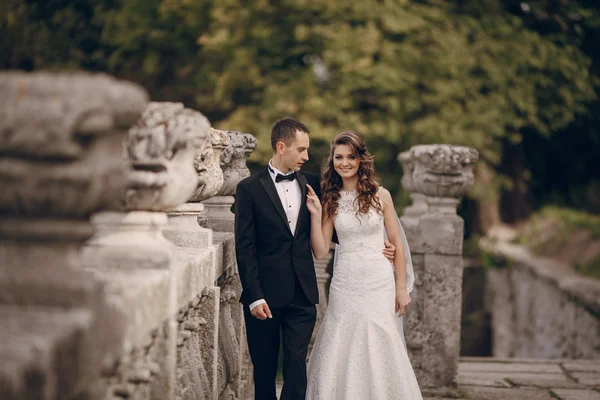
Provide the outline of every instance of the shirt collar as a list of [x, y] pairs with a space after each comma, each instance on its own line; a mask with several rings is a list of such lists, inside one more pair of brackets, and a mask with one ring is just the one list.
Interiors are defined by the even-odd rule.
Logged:
[[278, 174], [285, 175], [283, 176], [288, 175], [294, 173], [294, 172], [295, 171], [291, 170], [286, 174], [285, 174], [273, 166], [272, 161], [271, 159], [268, 163], [270, 168], [267, 168], [272, 179], [275, 182], [276, 177]]

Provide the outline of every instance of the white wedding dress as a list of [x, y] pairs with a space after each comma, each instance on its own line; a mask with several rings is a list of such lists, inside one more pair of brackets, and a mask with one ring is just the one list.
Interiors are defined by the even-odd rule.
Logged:
[[334, 224], [339, 240], [339, 247], [331, 284], [328, 307], [318, 333], [308, 364], [307, 400], [421, 400], [422, 396], [408, 356], [395, 307], [395, 284], [393, 266], [382, 254], [384, 246], [384, 217], [373, 209], [368, 215], [356, 214], [356, 192], [341, 192], [338, 211], [334, 219]]

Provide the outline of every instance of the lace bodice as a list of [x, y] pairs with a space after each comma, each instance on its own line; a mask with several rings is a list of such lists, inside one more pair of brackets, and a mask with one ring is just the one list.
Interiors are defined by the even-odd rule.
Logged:
[[368, 214], [357, 214], [358, 204], [356, 200], [357, 195], [356, 191], [340, 191], [341, 197], [338, 204], [338, 210], [337, 214], [334, 218], [334, 225], [338, 236], [340, 247], [340, 254], [352, 252], [360, 252], [364, 254], [380, 254], [384, 246], [384, 216], [373, 207]]

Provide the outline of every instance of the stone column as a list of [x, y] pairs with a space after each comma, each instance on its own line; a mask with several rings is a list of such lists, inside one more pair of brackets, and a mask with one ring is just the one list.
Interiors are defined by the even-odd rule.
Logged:
[[[174, 399], [176, 383], [177, 342], [189, 336], [179, 330], [178, 314], [182, 302], [187, 306], [193, 297], [181, 282], [181, 266], [186, 264], [177, 251], [177, 247], [163, 236], [163, 230], [168, 230], [166, 211], [187, 201], [196, 189], [196, 172], [193, 162], [196, 152], [208, 139], [210, 125], [204, 116], [177, 103], [150, 103], [135, 126], [130, 129], [125, 144], [126, 158], [131, 166], [126, 194], [113, 204], [113, 210], [94, 215], [95, 235], [89, 240], [83, 253], [85, 266], [106, 283], [110, 289], [112, 302], [119, 307], [128, 319], [126, 335], [121, 343], [123, 353], [104, 373], [106, 391], [113, 396], [140, 398]], [[181, 235], [172, 234], [177, 240]], [[187, 292], [188, 298], [182, 299]]]
[[223, 172], [223, 176], [224, 180], [223, 185], [215, 197], [210, 198], [202, 201], [206, 208], [206, 226], [218, 232], [234, 232], [234, 215], [231, 211], [234, 201], [234, 195], [236, 190], [237, 184], [243, 179], [250, 176], [250, 172], [246, 165], [247, 158], [256, 147], [257, 141], [253, 136], [247, 133], [232, 131], [223, 131], [229, 138], [229, 145], [222, 150], [220, 161], [220, 166]]
[[319, 302], [317, 305], [317, 316], [315, 325], [309, 346], [309, 351], [308, 355], [310, 356], [317, 334], [328, 306], [327, 285], [329, 284], [331, 276], [328, 268], [334, 254], [334, 248], [333, 246], [326, 258], [320, 260], [314, 259], [317, 282], [319, 293]]
[[0, 399], [101, 399], [104, 395], [99, 379], [102, 367], [121, 350], [117, 344], [125, 330], [124, 322], [106, 298], [107, 289], [93, 274], [82, 269], [80, 247], [94, 232], [88, 216], [108, 206], [114, 197], [122, 197], [126, 186], [127, 165], [121, 155], [121, 146], [129, 128], [137, 121], [147, 102], [147, 93], [139, 86], [99, 74], [89, 74], [0, 72], [0, 226], [0, 355]]
[[228, 144], [223, 150], [220, 157], [220, 167], [223, 172], [223, 184], [216, 196], [202, 201], [206, 208], [206, 212], [202, 217], [206, 226], [214, 230], [216, 239], [222, 246], [223, 251], [222, 268], [217, 283], [221, 291], [219, 344], [219, 381], [218, 385], [220, 389], [219, 399], [225, 400], [239, 398], [252, 390], [252, 380], [248, 373], [247, 347], [245, 334], [242, 308], [239, 300], [241, 293], [241, 283], [238, 276], [237, 265], [235, 260], [234, 225], [234, 214], [230, 211], [234, 201], [234, 195], [238, 182], [251, 174], [246, 166], [246, 159], [256, 146], [256, 140], [252, 135], [234, 131], [219, 131], [228, 138]]
[[206, 119], [198, 112], [194, 111], [198, 116], [194, 129], [200, 129], [207, 132], [207, 138], [201, 147], [196, 150], [192, 164], [196, 175], [194, 192], [189, 201], [168, 211], [169, 221], [168, 225], [163, 231], [164, 235], [178, 247], [178, 257], [181, 262], [174, 274], [179, 288], [178, 293], [178, 312], [177, 369], [175, 398], [194, 398], [211, 400], [219, 397], [218, 377], [219, 367], [220, 303], [220, 288], [215, 284], [220, 272], [222, 248], [215, 240], [213, 231], [199, 224], [205, 211], [204, 206], [200, 201], [215, 195], [223, 184], [223, 174], [219, 166], [220, 152], [229, 143], [226, 135], [214, 130]]
[[409, 154], [401, 157], [414, 165], [411, 178], [403, 179], [403, 185], [413, 186], [415, 191], [425, 196], [427, 207], [420, 215], [414, 212], [416, 206], [423, 210], [422, 205], [417, 205], [401, 218], [411, 248], [416, 278], [415, 290], [410, 294], [413, 300], [407, 314], [406, 335], [409, 352], [419, 383], [424, 387], [438, 387], [452, 384], [457, 372], [460, 346], [462, 283], [462, 253], [464, 222], [456, 213], [459, 198], [465, 194], [474, 182], [473, 167], [478, 158], [477, 150], [467, 147], [444, 145], [424, 145], [411, 148]]

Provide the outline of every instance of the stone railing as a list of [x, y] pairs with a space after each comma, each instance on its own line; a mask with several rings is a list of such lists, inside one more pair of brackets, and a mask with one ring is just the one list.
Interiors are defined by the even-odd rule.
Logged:
[[459, 198], [464, 195], [474, 182], [473, 166], [478, 159], [478, 152], [471, 148], [447, 145], [420, 145], [398, 155], [398, 159], [403, 168], [402, 187], [409, 192], [413, 201], [412, 205], [406, 208], [401, 219], [411, 250], [416, 280], [414, 289], [411, 294], [412, 302], [407, 311], [405, 326], [405, 334], [410, 358], [421, 387], [437, 387], [451, 385], [457, 375], [460, 347], [462, 283], [462, 250], [464, 222], [456, 213]]
[[492, 355], [496, 357], [508, 357], [558, 359], [600, 359], [600, 280], [584, 277], [575, 272], [571, 266], [559, 261], [535, 256], [524, 247], [507, 242], [486, 240], [481, 245], [487, 250], [499, 256], [498, 268], [487, 268], [488, 305], [492, 320]]
[[214, 195], [229, 196], [239, 180], [248, 174], [244, 160], [257, 144], [254, 138], [244, 133], [216, 131], [202, 114], [177, 103], [148, 103], [147, 93], [140, 87], [102, 75], [0, 73], [0, 179], [3, 189], [0, 199], [0, 319], [0, 398], [39, 399], [236, 399], [245, 397], [252, 385], [251, 371], [243, 360], [246, 347], [241, 307], [239, 303], [240, 287], [234, 255], [233, 213], [205, 211], [205, 204], [232, 204], [230, 198], [215, 202]]

